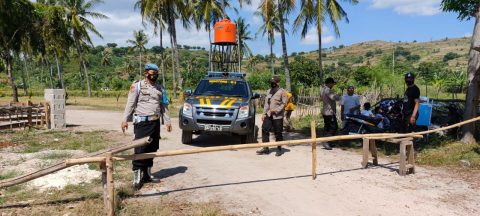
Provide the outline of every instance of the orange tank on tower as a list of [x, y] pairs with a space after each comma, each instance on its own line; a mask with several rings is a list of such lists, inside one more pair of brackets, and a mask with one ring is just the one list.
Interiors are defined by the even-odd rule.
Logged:
[[214, 44], [235, 44], [237, 43], [236, 36], [236, 24], [232, 22], [227, 18], [215, 23], [214, 28]]

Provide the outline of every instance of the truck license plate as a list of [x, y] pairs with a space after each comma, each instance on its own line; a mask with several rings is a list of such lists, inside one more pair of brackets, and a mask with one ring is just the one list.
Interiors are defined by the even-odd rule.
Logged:
[[208, 131], [222, 131], [222, 126], [220, 125], [211, 124], [207, 124], [206, 126], [205, 124], [205, 130]]

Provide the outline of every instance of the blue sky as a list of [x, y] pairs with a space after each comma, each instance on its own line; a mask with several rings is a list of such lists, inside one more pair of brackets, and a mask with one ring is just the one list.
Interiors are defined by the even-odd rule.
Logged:
[[[428, 41], [442, 39], [446, 37], [453, 38], [470, 36], [473, 30], [474, 20], [466, 21], [459, 21], [456, 14], [443, 12], [439, 9], [441, 0], [360, 0], [358, 5], [350, 5], [339, 1], [347, 12], [350, 20], [349, 24], [343, 21], [339, 23], [341, 37], [336, 37], [328, 24], [323, 34], [323, 47], [328, 47], [342, 45], [349, 45], [365, 41], [380, 40], [396, 42], [401, 41]], [[104, 4], [99, 5], [94, 9], [107, 15], [111, 18], [104, 20], [92, 20], [104, 38], [93, 37], [94, 44], [99, 45], [114, 42], [122, 46], [126, 46], [126, 40], [131, 38], [134, 30], [144, 29], [149, 36], [149, 47], [159, 44], [159, 38], [153, 35], [153, 30], [149, 27], [144, 27], [141, 23], [141, 17], [138, 11], [134, 11], [133, 7], [135, 0], [106, 0]], [[310, 51], [318, 49], [316, 31], [311, 29], [304, 40], [297, 34], [293, 34], [292, 25], [288, 26], [287, 45], [288, 52]], [[178, 44], [184, 44], [208, 47], [208, 34], [204, 31], [198, 31], [193, 28], [184, 30], [179, 23], [177, 27]], [[238, 14], [232, 11], [227, 12], [232, 19], [242, 15], [250, 25], [250, 30], [253, 37], [261, 23], [261, 19], [253, 15], [261, 0], [252, 0], [252, 5], [243, 7]], [[255, 54], [267, 54], [269, 50], [268, 41], [260, 34], [252, 41], [247, 43]], [[277, 32], [274, 51], [278, 57], [281, 53], [281, 40]], [[289, 16], [290, 25], [297, 15], [296, 11]], [[164, 36], [164, 45], [169, 46], [168, 36]]]

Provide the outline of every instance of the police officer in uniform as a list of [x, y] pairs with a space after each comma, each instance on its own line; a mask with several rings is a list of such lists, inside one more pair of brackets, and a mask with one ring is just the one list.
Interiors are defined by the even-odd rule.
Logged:
[[[287, 92], [279, 86], [280, 80], [279, 76], [273, 76], [270, 81], [271, 89], [269, 89], [267, 95], [265, 99], [264, 108], [264, 112], [262, 116], [262, 142], [269, 142], [269, 135], [272, 128], [274, 132], [276, 141], [283, 141], [283, 120], [284, 116], [285, 108], [288, 102]], [[269, 154], [270, 152], [268, 147], [265, 147], [257, 151], [257, 154]], [[281, 156], [283, 153], [281, 147], [282, 146], [278, 146], [277, 149], [276, 156]]]
[[[169, 114], [168, 103], [165, 92], [161, 85], [156, 83], [158, 76], [158, 66], [154, 64], [146, 64], [144, 73], [145, 77], [143, 80], [134, 82], [131, 86], [121, 126], [122, 130], [128, 129], [128, 122], [133, 120], [134, 132], [134, 139], [140, 139], [145, 137], [149, 137], [149, 144], [133, 149], [135, 154], [154, 152], [158, 151], [160, 136], [160, 118], [163, 117], [168, 133], [172, 130]], [[153, 165], [153, 159], [147, 159], [143, 160], [136, 160], [132, 161], [134, 176], [133, 185], [135, 189], [140, 189], [145, 182], [158, 182], [159, 180], [154, 178], [151, 173], [151, 168]]]

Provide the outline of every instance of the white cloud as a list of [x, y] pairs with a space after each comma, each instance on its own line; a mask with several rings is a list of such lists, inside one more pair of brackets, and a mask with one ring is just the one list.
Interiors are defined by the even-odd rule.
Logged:
[[391, 8], [399, 14], [412, 15], [429, 16], [437, 14], [441, 12], [440, 8], [440, 4], [441, 0], [372, 0], [372, 7], [376, 9], [382, 9]]
[[[92, 20], [97, 29], [102, 35], [103, 39], [93, 36], [92, 37], [93, 43], [96, 45], [110, 43], [116, 43], [120, 46], [128, 46], [126, 41], [133, 38], [133, 30], [137, 31], [143, 29], [145, 33], [149, 36], [149, 42], [146, 47], [149, 47], [159, 45], [159, 36], [154, 36], [152, 27], [148, 25], [145, 28], [142, 24], [142, 19], [139, 13], [132, 12], [126, 13], [107, 12], [103, 14], [108, 15], [109, 19], [97, 20]], [[209, 43], [208, 33], [202, 29], [203, 30], [198, 31], [194, 28], [184, 29], [181, 23], [177, 21], [176, 25], [177, 35], [177, 43], [182, 45], [201, 46], [207, 47]], [[169, 35], [165, 32], [163, 36], [163, 40], [164, 46], [170, 46]]]
[[[306, 45], [318, 45], [318, 38], [317, 31], [315, 28], [311, 28], [307, 33], [305, 37], [301, 40], [301, 44]], [[331, 43], [335, 41], [335, 37], [331, 35], [328, 29], [326, 28], [323, 29], [322, 38], [322, 45], [330, 44]]]
[[466, 33], [465, 32], [464, 37], [472, 37], [472, 33], [470, 32]]

